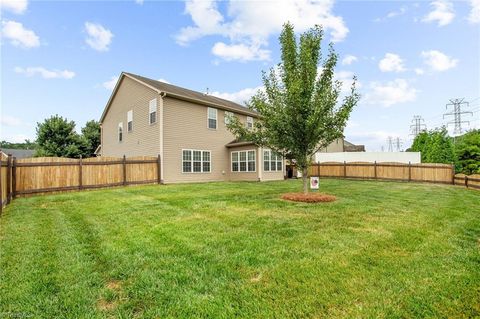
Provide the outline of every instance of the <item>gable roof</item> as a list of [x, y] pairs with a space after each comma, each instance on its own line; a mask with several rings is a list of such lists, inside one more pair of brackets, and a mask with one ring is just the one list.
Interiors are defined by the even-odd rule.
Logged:
[[227, 110], [254, 117], [258, 117], [258, 113], [247, 108], [237, 103], [210, 95], [205, 94], [170, 84], [130, 73], [126, 72], [122, 72], [113, 91], [109, 100], [101, 117], [100, 121], [102, 123], [120, 83], [124, 76], [134, 80], [150, 88], [163, 96], [170, 97], [186, 101]]

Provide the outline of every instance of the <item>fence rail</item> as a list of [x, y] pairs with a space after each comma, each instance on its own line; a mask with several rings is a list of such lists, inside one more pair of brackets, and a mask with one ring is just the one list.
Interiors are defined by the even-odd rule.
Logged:
[[109, 187], [144, 184], [161, 183], [161, 158], [143, 156], [128, 158], [117, 158], [109, 157], [78, 159], [51, 157], [17, 159], [0, 152], [1, 159], [0, 164], [0, 193], [1, 197], [0, 214], [3, 207], [11, 202], [14, 197], [33, 194], [79, 190]]
[[314, 176], [336, 178], [372, 179], [383, 180], [437, 183], [460, 185], [470, 188], [480, 189], [480, 175], [474, 175], [468, 176], [461, 174], [455, 174], [453, 165], [428, 163], [422, 164], [387, 163], [383, 162], [378, 163], [356, 162], [327, 162], [312, 164], [309, 168], [309, 176]]

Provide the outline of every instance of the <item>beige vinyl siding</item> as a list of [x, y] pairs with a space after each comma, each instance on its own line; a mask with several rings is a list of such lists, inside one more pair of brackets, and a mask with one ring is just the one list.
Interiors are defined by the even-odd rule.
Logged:
[[[253, 145], [249, 146], [234, 147], [228, 149], [228, 160], [229, 164], [228, 171], [228, 181], [259, 181], [259, 169], [261, 168], [259, 165], [259, 149]], [[231, 153], [241, 151], [249, 151], [253, 149], [256, 153], [256, 157], [255, 172], [233, 172], [231, 168]]]
[[264, 166], [263, 151], [268, 149], [264, 148], [261, 148], [261, 154], [260, 163], [262, 171], [261, 176], [261, 181], [284, 180], [285, 163], [285, 159], [282, 159], [282, 170], [280, 171], [266, 171], [264, 170]]
[[[157, 110], [159, 109], [160, 97], [155, 91], [127, 77], [123, 77], [115, 96], [113, 98], [109, 109], [105, 116], [102, 126], [102, 155], [120, 157], [124, 155], [128, 157], [135, 156], [157, 156], [160, 152], [160, 125], [158, 120], [158, 110], [157, 112], [157, 123], [149, 125], [149, 102], [153, 99], [157, 98]], [[128, 133], [127, 122], [127, 113], [133, 110], [133, 130]], [[118, 123], [123, 122], [123, 141], [118, 143]]]
[[[208, 107], [173, 98], [167, 97], [163, 98], [164, 148], [164, 183], [191, 182], [218, 181], [228, 180], [230, 168], [230, 150], [224, 146], [234, 140], [234, 136], [228, 131], [224, 122], [225, 111], [221, 109], [217, 109], [217, 129], [208, 129]], [[207, 150], [211, 152], [211, 173], [182, 173], [182, 149], [203, 150]], [[247, 118], [243, 115], [235, 114], [243, 123]]]
[[326, 153], [339, 152], [343, 152], [344, 150], [344, 142], [343, 138], [338, 138], [326, 147], [318, 151], [321, 152]]

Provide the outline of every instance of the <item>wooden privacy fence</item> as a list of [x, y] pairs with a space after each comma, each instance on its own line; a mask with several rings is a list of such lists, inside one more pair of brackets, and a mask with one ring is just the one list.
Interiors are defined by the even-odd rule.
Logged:
[[467, 187], [480, 188], [480, 175], [466, 176], [462, 174], [455, 175], [454, 169], [454, 165], [430, 163], [418, 164], [390, 163], [342, 162], [326, 162], [322, 163], [312, 164], [309, 168], [309, 176], [368, 179], [391, 180], [436, 183], [463, 185]]
[[78, 159], [51, 157], [30, 158], [17, 160], [10, 155], [1, 154], [0, 187], [2, 207], [7, 204], [15, 197], [20, 195], [77, 190], [138, 184], [161, 183], [161, 165], [160, 156], [156, 157], [143, 156], [127, 158], [100, 157], [96, 158]]

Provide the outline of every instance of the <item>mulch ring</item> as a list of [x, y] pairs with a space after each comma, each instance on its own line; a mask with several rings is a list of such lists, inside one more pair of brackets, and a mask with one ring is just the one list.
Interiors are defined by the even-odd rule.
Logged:
[[327, 202], [332, 202], [336, 200], [336, 196], [319, 193], [306, 193], [308, 194], [300, 193], [286, 193], [281, 196], [282, 199], [291, 201], [302, 202], [310, 203]]

